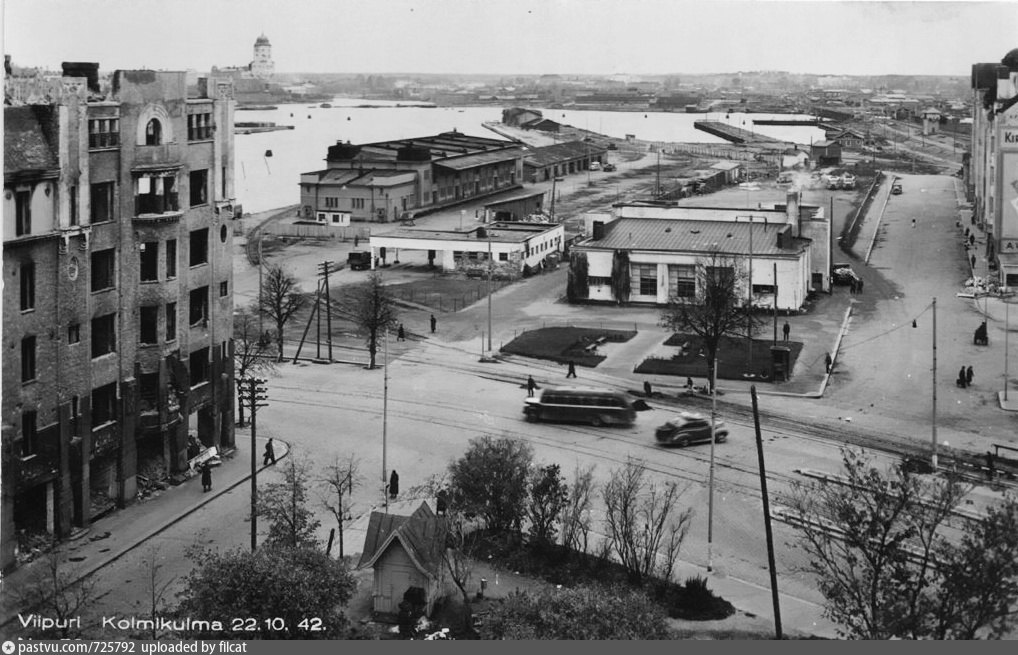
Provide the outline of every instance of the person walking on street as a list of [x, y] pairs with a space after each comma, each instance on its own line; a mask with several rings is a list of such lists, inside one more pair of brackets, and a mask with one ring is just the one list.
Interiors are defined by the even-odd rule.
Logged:
[[398, 327], [397, 334], [397, 341], [406, 341], [405, 335], [405, 331], [404, 326], [401, 322]]
[[534, 391], [537, 387], [536, 383], [532, 376], [528, 376], [527, 385], [528, 397], [534, 397]]
[[857, 282], [855, 278], [852, 278], [849, 283], [850, 289], [850, 294], [854, 295], [856, 292], [857, 286]]
[[206, 461], [202, 467], [201, 476], [203, 489], [203, 493], [206, 492], [211, 491], [212, 486], [211, 469], [210, 465]]
[[437, 321], [434, 315], [435, 314], [431, 314], [430, 319], [430, 325], [431, 333], [434, 334], [436, 330]]
[[825, 373], [830, 374], [833, 361], [831, 354], [829, 352], [825, 354]]
[[971, 365], [967, 367], [965, 377], [967, 386], [971, 386], [974, 375], [973, 368]]
[[276, 463], [276, 457], [274, 453], [274, 448], [272, 438], [269, 438], [267, 442], [264, 450], [263, 459], [263, 466], [267, 466], [271, 461], [271, 465]]
[[964, 366], [962, 366], [959, 372], [959, 375], [956, 381], [957, 386], [961, 388], [967, 388], [967, 379], [966, 370]]
[[857, 286], [856, 293], [858, 294], [862, 294], [864, 282], [861, 278], [857, 280]]
[[783, 329], [783, 333], [784, 341], [788, 342], [787, 341], [789, 340], [790, 330], [790, 326], [788, 322], [786, 321], [783, 326], [782, 331]]
[[567, 373], [566, 378], [571, 378], [569, 377], [575, 378], [577, 377], [575, 368], [575, 364], [573, 360], [568, 360], [568, 369]]
[[394, 469], [391, 474], [388, 486], [389, 499], [396, 499], [399, 491], [399, 477], [396, 471]]
[[914, 218], [912, 218], [912, 228], [915, 229], [916, 227], [916, 219]]

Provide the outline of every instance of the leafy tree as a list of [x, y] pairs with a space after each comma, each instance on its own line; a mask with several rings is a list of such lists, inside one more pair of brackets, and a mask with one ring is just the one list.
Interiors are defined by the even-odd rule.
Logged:
[[646, 466], [630, 460], [620, 469], [614, 470], [603, 488], [602, 495], [605, 506], [605, 521], [612, 550], [633, 581], [639, 583], [659, 572], [664, 579], [670, 579], [675, 560], [692, 518], [692, 509], [679, 511], [676, 505], [683, 492], [674, 482], [668, 482], [661, 486], [646, 479]]
[[316, 532], [321, 524], [307, 506], [308, 496], [309, 476], [306, 462], [297, 457], [292, 450], [283, 467], [283, 480], [267, 484], [260, 495], [257, 506], [258, 514], [267, 518], [269, 522], [269, 529], [265, 544], [269, 546], [281, 546], [289, 548], [315, 548], [318, 544]]
[[736, 259], [715, 252], [697, 261], [695, 277], [696, 292], [692, 297], [673, 296], [661, 314], [659, 325], [675, 332], [692, 332], [702, 339], [704, 345], [709, 378], [712, 389], [714, 382], [712, 372], [721, 338], [727, 335], [747, 336], [746, 329], [753, 331], [756, 324], [746, 305], [744, 296], [740, 291], [745, 276]]
[[295, 277], [279, 265], [267, 265], [263, 278], [262, 288], [259, 300], [259, 309], [275, 323], [275, 333], [278, 350], [278, 362], [283, 360], [283, 349], [284, 329], [286, 325], [298, 311], [306, 305], [308, 300]]
[[842, 479], [794, 485], [790, 506], [799, 520], [800, 544], [810, 557], [809, 570], [817, 576], [819, 587], [826, 599], [825, 613], [840, 626], [843, 636], [868, 639], [907, 638], [974, 638], [982, 632], [998, 636], [1013, 626], [1018, 589], [1018, 504], [1012, 496], [986, 512], [986, 518], [969, 527], [960, 539], [952, 539], [945, 526], [967, 491], [955, 479], [929, 479], [901, 466], [887, 473], [873, 465], [870, 458], [862, 452], [844, 448]]
[[488, 528], [497, 533], [519, 532], [525, 512], [533, 453], [532, 448], [523, 441], [505, 438], [494, 439], [488, 435], [471, 440], [467, 452], [458, 460], [450, 464], [450, 492], [455, 505], [468, 515], [477, 515], [483, 518]]
[[629, 251], [625, 250], [616, 250], [613, 254], [611, 277], [611, 286], [614, 297], [618, 303], [628, 302], [631, 291], [631, 277]]
[[568, 271], [567, 284], [567, 299], [571, 302], [588, 298], [589, 292], [588, 262], [586, 253], [580, 252], [572, 252], [570, 255], [570, 267]]
[[559, 465], [551, 464], [535, 470], [530, 483], [529, 502], [527, 506], [527, 514], [530, 522], [529, 533], [539, 547], [554, 544], [557, 531], [556, 524], [560, 521], [562, 513], [568, 504], [568, 487], [563, 479]]
[[493, 608], [482, 629], [482, 638], [489, 639], [534, 640], [637, 640], [669, 638], [664, 611], [654, 603], [641, 591], [617, 587], [581, 586], [569, 589], [545, 589], [539, 592], [515, 592], [509, 595], [503, 603]]
[[[189, 554], [198, 564], [186, 577], [178, 612], [180, 617], [224, 620], [224, 631], [196, 631], [185, 636], [192, 639], [236, 639], [240, 635], [231, 629], [229, 616], [253, 620], [253, 631], [242, 633], [245, 639], [285, 640], [302, 639], [341, 639], [347, 635], [347, 620], [342, 610], [356, 590], [356, 582], [343, 560], [334, 560], [324, 553], [313, 549], [270, 546], [253, 551], [234, 549], [224, 553], [208, 550], [195, 550]], [[322, 631], [301, 630], [301, 622], [307, 622], [312, 616], [322, 619]]]
[[366, 281], [353, 287], [347, 295], [340, 311], [350, 319], [361, 333], [365, 335], [370, 358], [368, 368], [375, 369], [379, 340], [380, 336], [387, 330], [394, 330], [398, 324], [398, 309], [393, 296], [383, 283], [381, 275], [377, 272], [372, 272]]
[[[235, 312], [234, 319], [234, 379], [240, 391], [246, 377], [259, 376], [275, 369], [271, 356], [271, 341], [266, 334], [258, 331], [258, 317], [255, 309], [243, 307]], [[245, 426], [244, 402], [238, 400], [238, 426]]]
[[944, 582], [937, 609], [933, 637], [937, 639], [955, 638], [968, 640], [975, 639], [983, 630], [988, 638], [997, 639], [1005, 637], [1014, 627], [1015, 607], [1018, 596], [1018, 501], [1012, 496], [1008, 496], [1002, 505], [988, 507], [985, 519], [969, 526], [957, 547], [941, 553]]

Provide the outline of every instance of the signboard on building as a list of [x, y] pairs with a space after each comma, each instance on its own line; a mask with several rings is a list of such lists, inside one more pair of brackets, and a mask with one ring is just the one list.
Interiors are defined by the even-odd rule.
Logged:
[[1018, 239], [1018, 152], [1006, 152], [1001, 154], [1001, 176], [1000, 180], [1001, 198], [1000, 207], [1001, 211], [1000, 234], [1002, 247], [1001, 252], [1007, 252], [1003, 247], [1004, 240], [1013, 239]]

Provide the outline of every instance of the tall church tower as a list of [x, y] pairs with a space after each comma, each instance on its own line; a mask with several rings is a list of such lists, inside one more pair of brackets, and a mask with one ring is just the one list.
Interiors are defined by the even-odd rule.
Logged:
[[274, 63], [271, 56], [271, 45], [264, 33], [256, 39], [254, 46], [254, 59], [250, 65], [251, 73], [254, 78], [266, 80], [272, 77], [274, 73]]

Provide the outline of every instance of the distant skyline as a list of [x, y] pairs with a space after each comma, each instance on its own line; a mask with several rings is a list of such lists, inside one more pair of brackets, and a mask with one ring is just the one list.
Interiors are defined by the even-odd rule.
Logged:
[[103, 71], [141, 68], [208, 71], [211, 67], [244, 66], [251, 60], [254, 41], [262, 32], [270, 39], [277, 73], [350, 73], [655, 75], [725, 73], [766, 70], [835, 75], [969, 75], [972, 63], [997, 61], [1018, 44], [1018, 2], [917, 2], [754, 0], [709, 2], [689, 0], [264, 0], [3, 0], [3, 49], [15, 65], [59, 69], [61, 61], [97, 61]]

